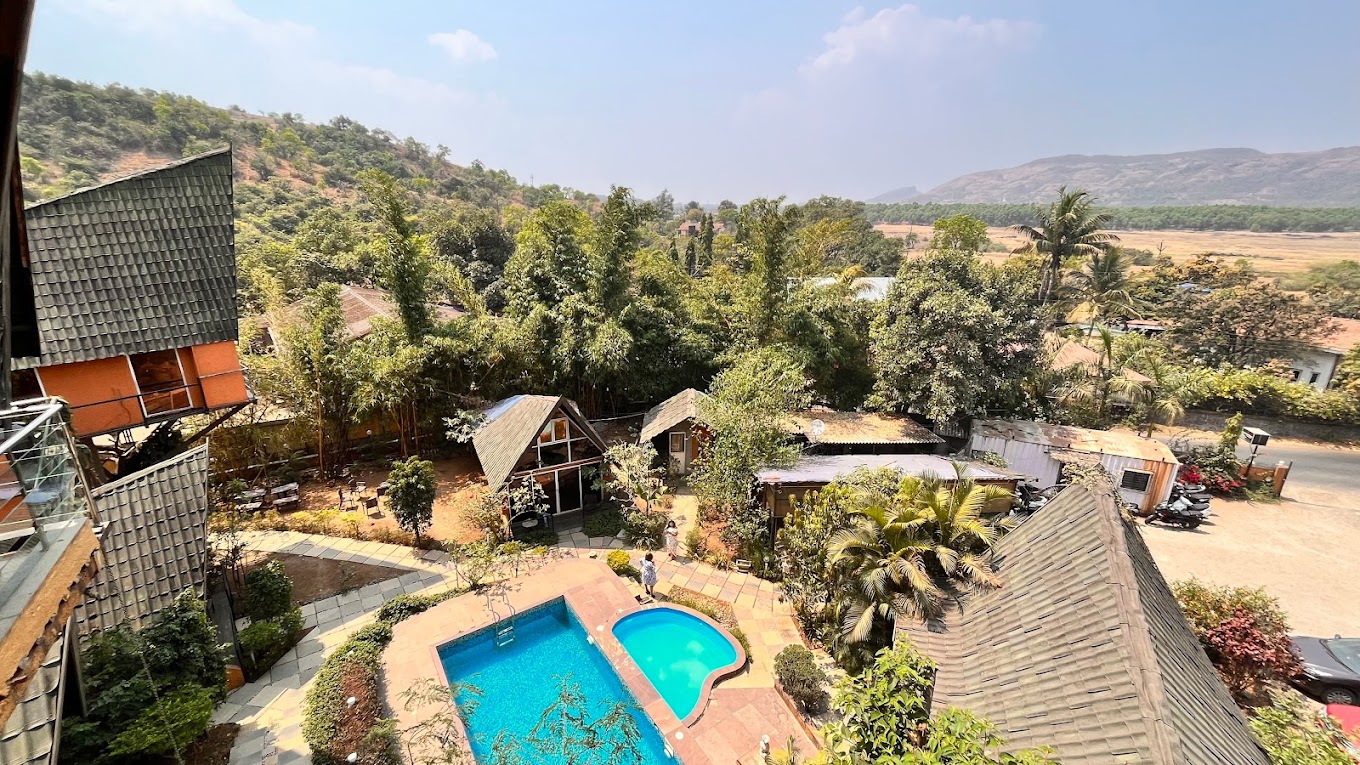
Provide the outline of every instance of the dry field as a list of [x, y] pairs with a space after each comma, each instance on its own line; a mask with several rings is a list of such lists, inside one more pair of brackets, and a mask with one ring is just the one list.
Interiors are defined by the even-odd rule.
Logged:
[[[1326, 233], [1258, 233], [1239, 231], [1202, 232], [1198, 231], [1117, 231], [1122, 244], [1129, 247], [1157, 252], [1159, 244], [1164, 247], [1163, 252], [1177, 259], [1188, 259], [1197, 254], [1207, 252], [1229, 253], [1250, 260], [1258, 271], [1267, 275], [1280, 275], [1305, 270], [1313, 265], [1346, 260], [1360, 260], [1360, 232]], [[900, 224], [880, 224], [875, 227], [889, 236], [903, 237], [914, 231], [921, 239], [919, 247], [926, 245], [931, 228], [927, 226]], [[1011, 250], [1023, 243], [1016, 233], [1009, 228], [989, 227], [988, 232], [992, 240]]]

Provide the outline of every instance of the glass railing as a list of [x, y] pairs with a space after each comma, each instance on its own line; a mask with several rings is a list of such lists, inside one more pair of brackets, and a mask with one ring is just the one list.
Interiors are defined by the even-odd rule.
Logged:
[[18, 402], [0, 412], [0, 590], [0, 636], [27, 601], [24, 590], [37, 588], [88, 520], [97, 521], [66, 419], [66, 404], [51, 398]]

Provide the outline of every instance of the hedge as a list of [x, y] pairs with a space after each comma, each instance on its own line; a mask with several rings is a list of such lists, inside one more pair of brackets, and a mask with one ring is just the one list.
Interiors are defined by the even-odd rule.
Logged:
[[[315, 765], [345, 765], [349, 753], [356, 753], [359, 765], [396, 765], [400, 760], [395, 732], [390, 721], [384, 719], [381, 692], [382, 654], [392, 638], [392, 626], [463, 592], [456, 589], [433, 595], [409, 594], [392, 598], [379, 609], [376, 623], [358, 629], [324, 661], [306, 698], [304, 706], [303, 735], [312, 752]], [[345, 704], [350, 695], [357, 699], [352, 707]]]

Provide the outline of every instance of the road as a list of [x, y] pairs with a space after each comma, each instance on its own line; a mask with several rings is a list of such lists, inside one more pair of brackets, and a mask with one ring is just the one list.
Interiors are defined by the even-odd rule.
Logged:
[[[1288, 501], [1337, 507], [1360, 514], [1360, 449], [1273, 438], [1270, 443], [1258, 450], [1256, 465], [1269, 466], [1281, 461], [1293, 464], [1285, 484], [1283, 498]], [[1217, 434], [1200, 431], [1180, 430], [1156, 434], [1156, 438], [1167, 443], [1188, 441], [1194, 444], [1211, 444], [1216, 442]], [[1250, 446], [1239, 444], [1237, 453], [1244, 462], [1251, 454]]]

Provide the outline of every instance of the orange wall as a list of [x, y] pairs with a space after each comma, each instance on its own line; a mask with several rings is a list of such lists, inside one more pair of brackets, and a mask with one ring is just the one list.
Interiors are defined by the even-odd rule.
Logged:
[[46, 395], [63, 397], [71, 406], [73, 429], [80, 435], [117, 430], [141, 424], [144, 418], [138, 397], [139, 392], [127, 358], [119, 356], [112, 358], [70, 363], [38, 368], [37, 373]]
[[[141, 425], [145, 420], [136, 383], [127, 356], [42, 367], [36, 370], [46, 395], [62, 397], [71, 405], [74, 431], [79, 435], [103, 433]], [[192, 406], [197, 409], [214, 409], [250, 401], [234, 342], [226, 341], [177, 350]]]
[[237, 352], [236, 344], [230, 340], [216, 343], [195, 346], [190, 349], [202, 387], [204, 401], [209, 409], [249, 402], [250, 398]]

